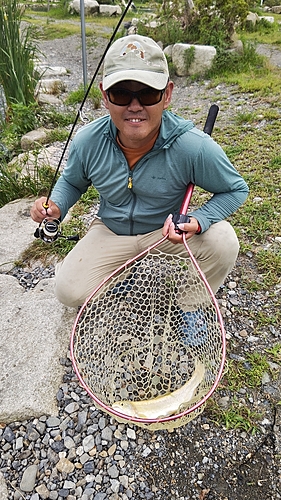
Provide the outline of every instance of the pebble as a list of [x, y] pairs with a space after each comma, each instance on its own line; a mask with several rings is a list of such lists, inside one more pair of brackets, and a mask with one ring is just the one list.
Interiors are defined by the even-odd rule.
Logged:
[[58, 462], [56, 465], [57, 470], [60, 472], [62, 472], [67, 474], [72, 473], [75, 467], [73, 463], [68, 459], [66, 457], [62, 457]]
[[38, 466], [36, 465], [31, 465], [24, 470], [21, 482], [20, 481], [20, 486], [21, 490], [25, 492], [29, 492], [33, 491], [35, 485], [37, 472], [38, 470]]

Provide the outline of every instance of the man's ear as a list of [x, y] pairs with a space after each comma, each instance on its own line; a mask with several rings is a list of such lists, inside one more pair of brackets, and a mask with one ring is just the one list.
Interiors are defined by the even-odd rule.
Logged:
[[108, 98], [106, 93], [103, 89], [102, 83], [100, 83], [99, 86], [102, 93], [104, 105], [107, 110], [108, 108]]
[[167, 109], [171, 102], [172, 96], [172, 92], [174, 87], [174, 83], [171, 81], [169, 81], [166, 88], [164, 95], [164, 109]]

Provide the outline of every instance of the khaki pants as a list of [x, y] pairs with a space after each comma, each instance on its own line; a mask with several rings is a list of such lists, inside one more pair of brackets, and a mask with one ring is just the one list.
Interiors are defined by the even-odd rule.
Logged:
[[[147, 234], [134, 236], [118, 236], [107, 228], [99, 219], [95, 219], [86, 235], [79, 241], [62, 262], [56, 266], [56, 277], [55, 292], [59, 301], [70, 307], [76, 307], [81, 305], [102, 280], [127, 261], [157, 241], [162, 237], [162, 229]], [[235, 264], [239, 249], [239, 244], [235, 232], [230, 224], [226, 221], [222, 221], [213, 225], [205, 232], [200, 235], [193, 236], [188, 242], [189, 247], [206, 277], [214, 293], [215, 293]], [[167, 240], [160, 246], [163, 252], [185, 256], [186, 252], [184, 245], [171, 243]]]

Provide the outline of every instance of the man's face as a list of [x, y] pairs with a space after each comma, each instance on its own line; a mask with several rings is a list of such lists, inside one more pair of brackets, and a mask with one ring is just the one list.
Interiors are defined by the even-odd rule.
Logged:
[[[100, 83], [100, 88], [102, 92], [105, 106], [108, 110], [114, 123], [118, 130], [119, 139], [125, 147], [136, 148], [144, 146], [156, 133], [159, 129], [161, 122], [162, 112], [170, 105], [173, 87], [173, 82], [168, 82], [167, 87], [160, 101], [156, 104], [149, 106], [142, 105], [135, 95], [129, 105], [121, 106], [111, 103], [107, 94], [103, 89]], [[129, 80], [131, 81], [124, 81], [114, 85], [111, 89], [125, 89], [134, 92], [148, 88], [147, 86], [138, 82]]]

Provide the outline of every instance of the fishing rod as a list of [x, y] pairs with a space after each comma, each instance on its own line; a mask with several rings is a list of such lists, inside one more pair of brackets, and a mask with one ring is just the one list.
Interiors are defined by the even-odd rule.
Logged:
[[[120, 26], [124, 19], [133, 1], [134, 0], [129, 0], [119, 20], [107, 45], [102, 55], [82, 101], [66, 141], [54, 175], [51, 184], [45, 203], [43, 203], [43, 207], [46, 211], [46, 216], [49, 205], [49, 201], [53, 187], [54, 187], [58, 173], [75, 128], [80, 117], [82, 118], [82, 110], [89, 94], [91, 88], [103, 63], [103, 62], [108, 51], [115, 38]], [[78, 241], [79, 237], [78, 235], [67, 237], [62, 236], [60, 229], [60, 220], [56, 219], [50, 220], [44, 219], [34, 233], [35, 238], [41, 238], [44, 242], [49, 243], [55, 241], [59, 236], [69, 240]]]

